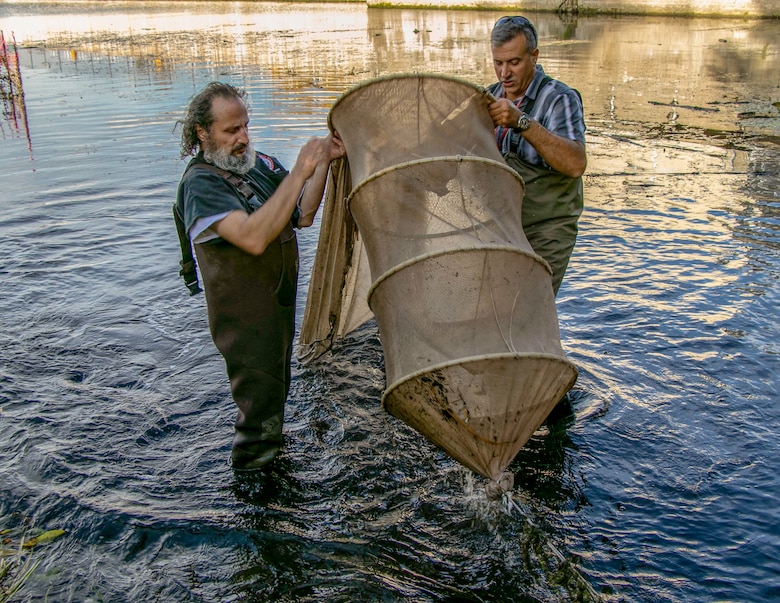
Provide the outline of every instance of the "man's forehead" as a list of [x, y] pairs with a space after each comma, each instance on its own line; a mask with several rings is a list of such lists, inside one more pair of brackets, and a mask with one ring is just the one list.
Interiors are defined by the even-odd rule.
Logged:
[[232, 97], [216, 96], [212, 101], [211, 109], [213, 117], [216, 119], [220, 117], [236, 116], [247, 113], [247, 106], [241, 98], [237, 97]]
[[527, 55], [528, 53], [525, 44], [517, 44], [510, 42], [497, 47], [492, 47], [492, 56], [495, 58], [500, 58], [503, 60], [509, 60], [513, 58], [519, 58]]
[[219, 102], [216, 98], [212, 103], [211, 116], [211, 123], [208, 129], [211, 133], [231, 131], [244, 126], [249, 122], [249, 118], [246, 106], [241, 99], [223, 97]]
[[524, 34], [520, 34], [500, 46], [491, 46], [491, 52], [494, 59], [505, 61], [511, 60], [515, 58], [519, 59], [525, 57], [532, 56], [538, 52], [538, 48], [529, 53], [526, 42], [526, 38]]

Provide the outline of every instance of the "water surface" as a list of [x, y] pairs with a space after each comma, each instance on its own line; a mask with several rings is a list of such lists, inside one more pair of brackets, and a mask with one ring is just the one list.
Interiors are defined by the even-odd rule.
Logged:
[[[558, 299], [563, 346], [581, 372], [568, 407], [558, 408], [509, 467], [516, 474], [512, 504], [487, 503], [478, 479], [380, 408], [384, 379], [381, 347], [371, 323], [317, 364], [296, 368], [286, 419], [284, 451], [269, 476], [238, 480], [227, 466], [234, 412], [221, 359], [208, 336], [203, 297], [189, 298], [178, 276], [178, 247], [169, 210], [182, 169], [174, 126], [191, 95], [213, 78], [244, 86], [250, 93], [256, 145], [292, 167], [297, 149], [309, 136], [325, 134], [327, 113], [339, 94], [367, 78], [412, 70], [445, 73], [484, 85], [493, 81], [486, 37], [499, 12], [366, 9], [362, 4], [189, 3], [10, 3], [0, 4], [0, 30], [17, 41], [23, 96], [6, 93], [0, 123], [2, 278], [0, 346], [0, 528], [65, 529], [67, 534], [33, 553], [42, 562], [20, 599], [36, 601], [588, 601], [593, 591], [605, 601], [767, 601], [780, 598], [778, 471], [778, 275], [780, 271], [780, 137], [777, 24], [770, 21], [598, 17], [565, 22], [551, 14], [533, 15], [541, 35], [541, 62], [549, 73], [578, 88], [585, 98], [589, 159], [580, 239]], [[317, 225], [301, 233], [300, 323], [317, 237]]]

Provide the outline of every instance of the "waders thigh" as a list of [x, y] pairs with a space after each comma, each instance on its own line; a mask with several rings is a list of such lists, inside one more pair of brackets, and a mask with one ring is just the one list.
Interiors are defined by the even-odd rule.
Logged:
[[572, 178], [550, 169], [532, 165], [522, 160], [514, 153], [508, 153], [504, 155], [507, 164], [511, 167], [523, 178], [525, 185], [525, 192], [522, 203], [522, 221], [525, 234], [532, 247], [550, 266], [553, 272], [552, 277], [553, 289], [556, 296], [576, 242], [578, 220], [583, 210], [583, 190], [581, 178]]
[[238, 408], [232, 454], [232, 463], [235, 469], [258, 469], [272, 460], [281, 447], [284, 406], [290, 387], [292, 346], [293, 342], [298, 263], [297, 241], [293, 229], [289, 226], [260, 256], [253, 256], [224, 241], [195, 245], [198, 264], [204, 281], [210, 329], [213, 341], [225, 360], [233, 398]]
[[574, 247], [576, 242], [577, 232], [577, 218], [565, 217], [540, 222], [524, 228], [525, 234], [532, 248], [549, 264], [552, 271], [552, 283], [555, 296], [560, 287]]

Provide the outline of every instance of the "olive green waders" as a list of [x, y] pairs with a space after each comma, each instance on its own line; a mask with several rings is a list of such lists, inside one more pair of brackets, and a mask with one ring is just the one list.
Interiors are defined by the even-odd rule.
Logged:
[[572, 178], [550, 169], [533, 165], [521, 159], [514, 153], [506, 153], [503, 159], [523, 178], [525, 185], [525, 193], [522, 203], [522, 223], [524, 232], [533, 249], [549, 264], [552, 271], [553, 290], [556, 295], [559, 289], [576, 241], [578, 231], [577, 222], [583, 210], [583, 191], [582, 178]]
[[281, 447], [284, 407], [291, 381], [291, 357], [293, 340], [298, 267], [297, 239], [292, 226], [288, 225], [279, 237], [259, 256], [253, 256], [222, 240], [194, 245], [204, 284], [212, 339], [225, 360], [233, 398], [238, 409], [232, 453], [233, 468], [248, 470], [258, 469], [272, 460]]

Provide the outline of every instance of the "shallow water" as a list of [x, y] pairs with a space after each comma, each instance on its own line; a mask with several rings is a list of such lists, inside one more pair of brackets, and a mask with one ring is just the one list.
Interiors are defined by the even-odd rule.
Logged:
[[[493, 81], [485, 39], [498, 13], [371, 9], [359, 4], [159, 3], [58, 4], [13, 2], [0, 5], [0, 30], [18, 43], [24, 98], [5, 99], [0, 127], [2, 276], [0, 347], [0, 528], [65, 529], [67, 534], [32, 553], [42, 561], [19, 601], [587, 601], [590, 588], [605, 601], [767, 601], [780, 598], [778, 470], [778, 275], [780, 271], [780, 137], [777, 24], [769, 21], [588, 18], [564, 23], [553, 15], [534, 15], [541, 34], [541, 64], [584, 94], [588, 129], [587, 207], [577, 248], [557, 301], [564, 349], [581, 372], [568, 407], [558, 408], [513, 462], [515, 502], [487, 503], [481, 481], [380, 408], [384, 380], [381, 347], [371, 323], [312, 367], [296, 367], [286, 418], [286, 449], [268, 476], [237, 479], [227, 466], [234, 413], [221, 360], [208, 335], [203, 298], [189, 298], [178, 276], [178, 249], [169, 209], [181, 171], [174, 125], [191, 95], [211, 79], [226, 79], [249, 90], [256, 145], [291, 166], [303, 140], [326, 132], [327, 111], [341, 92], [368, 78], [395, 72], [432, 71], [486, 84]], [[317, 226], [301, 233], [302, 270], [299, 320], [317, 239]]]

